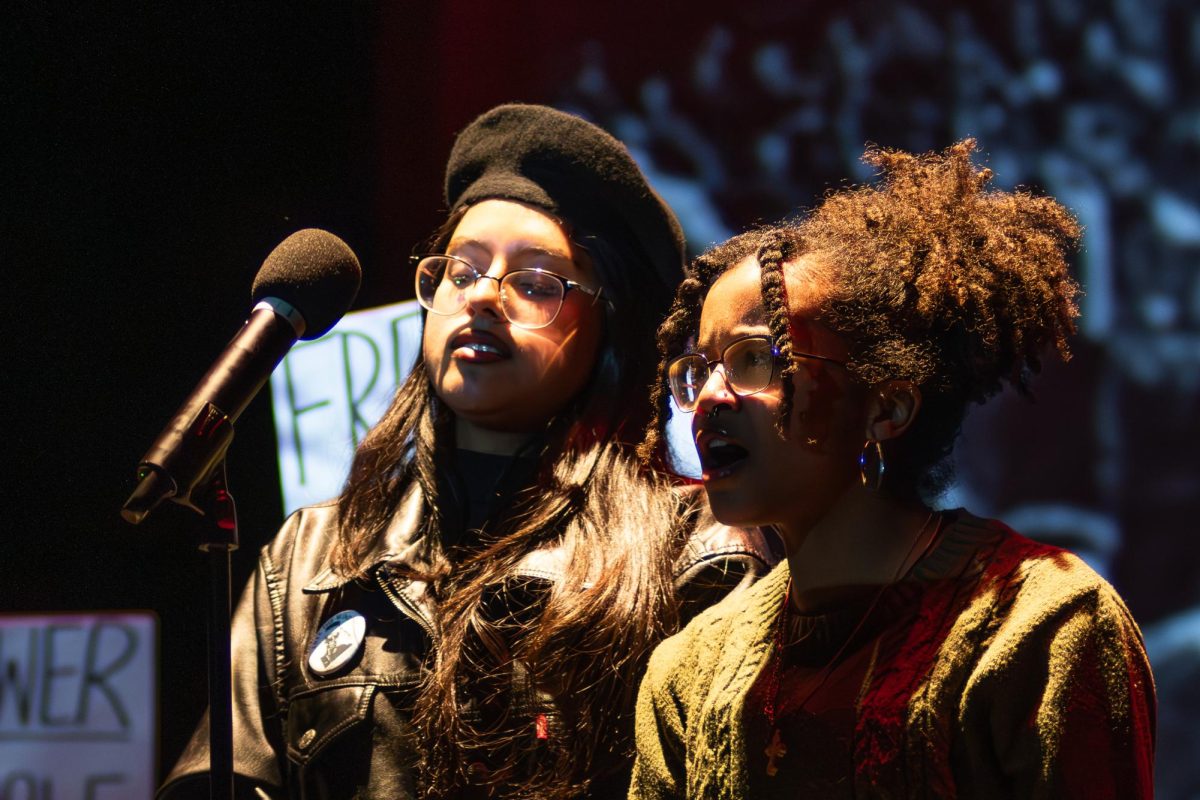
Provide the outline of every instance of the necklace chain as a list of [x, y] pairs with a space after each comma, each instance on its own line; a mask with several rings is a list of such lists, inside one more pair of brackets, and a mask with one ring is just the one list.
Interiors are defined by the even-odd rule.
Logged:
[[[891, 580], [881, 586], [848, 636], [821, 670], [814, 686], [804, 697], [795, 710], [801, 711], [826, 682], [840, 658], [861, 630], [887, 589], [908, 577], [912, 571], [931, 551], [941, 526], [942, 518], [933, 510], [918, 530], [908, 551], [903, 558]], [[791, 614], [792, 579], [789, 577], [777, 623], [771, 656], [772, 666], [763, 707], [763, 713], [770, 727], [774, 729], [772, 742], [776, 742], [780, 736], [777, 726], [778, 712], [777, 704], [781, 681], [781, 666], [783, 659], [783, 639]], [[916, 560], [909, 562], [923, 535], [936, 515], [937, 521], [925, 545]]]

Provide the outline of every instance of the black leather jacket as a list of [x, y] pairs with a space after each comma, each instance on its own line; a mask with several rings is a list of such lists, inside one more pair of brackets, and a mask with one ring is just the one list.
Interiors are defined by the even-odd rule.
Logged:
[[[431, 560], [439, 557], [419, 536], [423, 501], [416, 489], [408, 491], [389, 529], [368, 558], [370, 581], [345, 580], [325, 566], [335, 526], [336, 507], [333, 502], [297, 510], [261, 554], [259, 565], [237, 607], [233, 622], [235, 772], [238, 798], [382, 798], [402, 800], [416, 796], [412, 776], [418, 746], [409, 719], [426, 654], [439, 635], [434, 600], [427, 584], [399, 576], [401, 566], [428, 574]], [[762, 532], [727, 528], [707, 517], [700, 522], [676, 564], [676, 583], [688, 616], [767, 572], [776, 559]], [[322, 621], [347, 608], [362, 613], [368, 624], [360, 655], [344, 670], [321, 678], [308, 668], [308, 653]], [[158, 794], [160, 800], [207, 796], [208, 728], [206, 716]], [[532, 552], [518, 568], [519, 576], [561, 581], [566, 555], [558, 547]], [[614, 780], [610, 786], [594, 786], [591, 797], [625, 797], [625, 780]]]

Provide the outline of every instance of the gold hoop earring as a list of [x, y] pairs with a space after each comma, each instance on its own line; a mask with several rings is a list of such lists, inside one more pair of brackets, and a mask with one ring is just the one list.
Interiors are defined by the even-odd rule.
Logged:
[[878, 491], [882, 486], [886, 468], [882, 445], [879, 441], [867, 440], [860, 453], [859, 460], [860, 477], [863, 487], [870, 491]]

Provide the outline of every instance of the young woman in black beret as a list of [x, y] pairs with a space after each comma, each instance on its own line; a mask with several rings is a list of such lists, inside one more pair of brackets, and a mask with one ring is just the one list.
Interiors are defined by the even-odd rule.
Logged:
[[715, 517], [729, 524], [774, 526], [784, 540], [788, 559], [750, 589], [705, 612], [654, 652], [639, 696], [633, 800], [708, 798], [1144, 798], [1152, 796], [1155, 700], [1152, 678], [1137, 626], [1115, 591], [1073, 554], [1025, 539], [999, 522], [928, 505], [949, 476], [945, 464], [968, 407], [1010, 384], [1023, 390], [1046, 349], [1064, 356], [1077, 312], [1065, 254], [1080, 234], [1072, 215], [1051, 198], [988, 189], [991, 172], [973, 166], [969, 139], [938, 155], [869, 150], [867, 161], [885, 172], [881, 184], [833, 192], [807, 218], [738, 236], [703, 255], [681, 287], [661, 335], [664, 385], [692, 418], [706, 489]]
[[[235, 615], [235, 758], [239, 791], [247, 797], [359, 798], [624, 797], [632, 759], [633, 696], [651, 647], [697, 609], [764, 571], [771, 557], [760, 534], [721, 527], [660, 476], [661, 448], [644, 467], [632, 448], [653, 413], [648, 393], [657, 368], [653, 332], [668, 308], [685, 256], [679, 226], [618, 141], [581, 119], [540, 106], [496, 107], [472, 123], [456, 140], [445, 177], [449, 218], [415, 262], [417, 294], [426, 311], [422, 355], [387, 413], [359, 446], [344, 491], [335, 501], [296, 512], [268, 547]], [[204, 796], [207, 730], [202, 725], [159, 796]]]

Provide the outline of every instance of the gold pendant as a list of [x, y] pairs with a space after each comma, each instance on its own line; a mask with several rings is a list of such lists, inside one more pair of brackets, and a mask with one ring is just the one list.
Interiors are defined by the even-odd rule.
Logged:
[[768, 761], [766, 771], [767, 776], [774, 777], [778, 772], [778, 767], [776, 763], [777, 758], [782, 759], [787, 753], [787, 747], [782, 738], [779, 729], [775, 727], [770, 743], [764, 752], [768, 757]]

